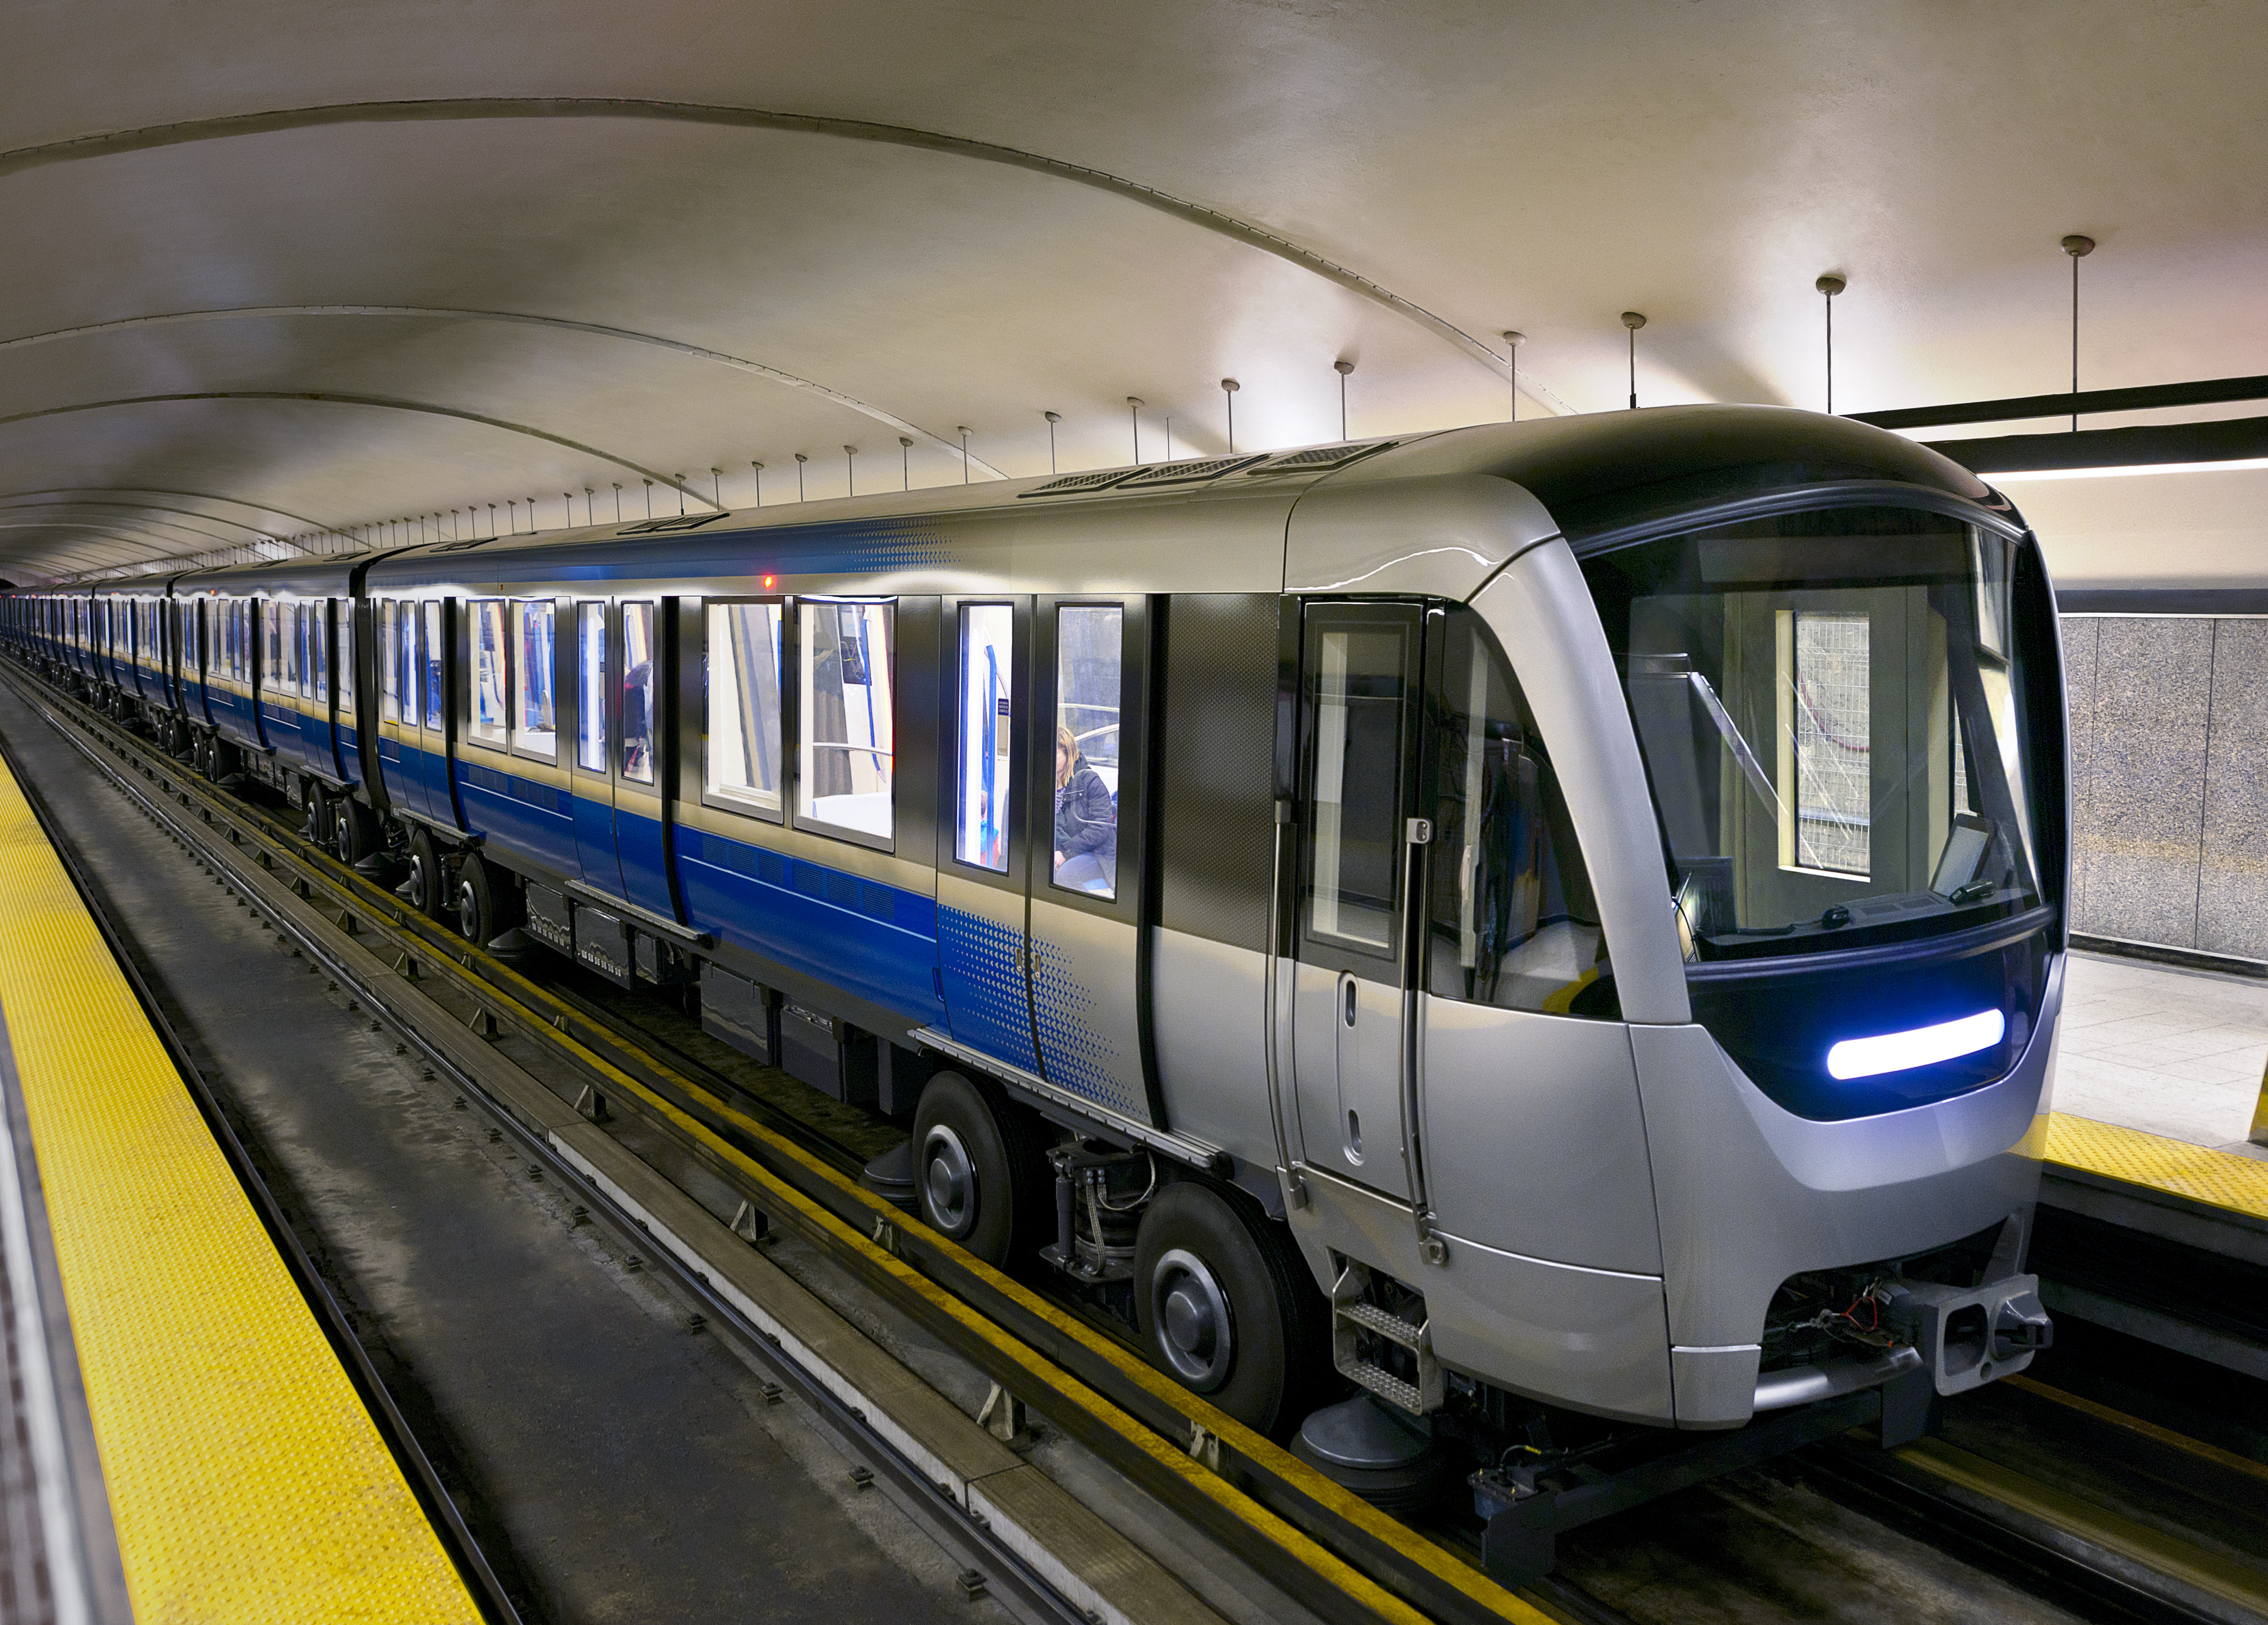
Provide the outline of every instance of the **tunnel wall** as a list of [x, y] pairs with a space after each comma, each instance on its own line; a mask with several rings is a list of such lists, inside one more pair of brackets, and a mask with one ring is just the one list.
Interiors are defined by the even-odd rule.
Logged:
[[2088, 935], [2268, 961], [2268, 618], [2250, 616], [2068, 614], [2063, 623], [2072, 737], [2074, 820], [2073, 930]]

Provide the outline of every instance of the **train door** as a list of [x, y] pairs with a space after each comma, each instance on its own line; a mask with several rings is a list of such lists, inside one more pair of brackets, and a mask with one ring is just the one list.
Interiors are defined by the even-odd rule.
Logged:
[[1138, 1000], [1141, 980], [1142, 763], [1149, 620], [1146, 601], [1042, 597], [1035, 615], [1034, 796], [1028, 960], [1035, 1036], [1043, 1075], [1051, 1085], [1138, 1121], [1156, 1121], [1144, 1066]]
[[610, 659], [613, 640], [609, 607], [602, 601], [582, 600], [574, 605], [575, 695], [576, 737], [571, 779], [574, 835], [582, 879], [585, 884], [616, 897], [623, 894], [622, 873], [615, 849], [614, 817], [614, 686], [609, 673], [617, 669]]
[[667, 698], [677, 691], [667, 673], [666, 633], [660, 606], [653, 600], [623, 600], [618, 607], [615, 667], [619, 673], [614, 806], [615, 845], [625, 897], [638, 907], [670, 918], [677, 917], [669, 871], [665, 784], [660, 764], [675, 759], [669, 747]]
[[461, 827], [454, 800], [452, 779], [451, 731], [453, 716], [453, 665], [449, 658], [455, 622], [453, 599], [430, 598], [418, 606], [421, 708], [418, 764], [423, 779], [428, 814], [435, 822]]
[[1028, 597], [989, 600], [944, 600], [944, 692], [954, 695], [950, 766], [943, 776], [950, 787], [951, 813], [941, 834], [938, 887], [939, 968], [950, 1031], [957, 1040], [1027, 1073], [1041, 1070], [1034, 1041], [1027, 967], [1031, 836], [1026, 812], [1036, 802], [1022, 790], [1028, 771], [1028, 662], [1032, 601]]
[[1411, 1195], [1410, 997], [1407, 918], [1414, 801], [1422, 650], [1421, 611], [1409, 604], [1309, 602], [1301, 618], [1300, 855], [1295, 906], [1292, 1047], [1297, 1114], [1307, 1163], [1405, 1201]]
[[387, 599], [377, 604], [379, 643], [380, 714], [378, 754], [381, 779], [389, 804], [407, 813], [430, 817], [423, 770], [420, 765], [423, 659], [419, 647], [419, 617], [416, 599]]

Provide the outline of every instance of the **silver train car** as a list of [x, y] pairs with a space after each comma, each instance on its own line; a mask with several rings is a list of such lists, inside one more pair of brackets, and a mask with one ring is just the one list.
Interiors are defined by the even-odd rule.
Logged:
[[1535, 1407], [1653, 1429], [1714, 1430], [1919, 1371], [1941, 1395], [2021, 1369], [2049, 1335], [2024, 1261], [2061, 987], [2068, 851], [2065, 724], [2053, 601], [2037, 546], [2007, 500], [1926, 448], [1846, 421], [1773, 408], [1694, 406], [142, 579], [11, 600], [10, 640], [47, 671], [148, 722], [210, 774], [275, 785], [338, 848], [479, 941], [537, 942], [625, 985], [678, 989], [711, 1031], [828, 1092], [910, 1121], [905, 1180], [930, 1225], [1123, 1315], [1160, 1366], [1251, 1424], [1280, 1433], [1346, 1386], [1492, 1451]]

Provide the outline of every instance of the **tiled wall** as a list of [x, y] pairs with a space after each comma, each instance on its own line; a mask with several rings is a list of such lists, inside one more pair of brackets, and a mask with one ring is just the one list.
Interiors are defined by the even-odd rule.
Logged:
[[2063, 623], [2072, 734], [2074, 820], [2073, 928], [2086, 934], [2268, 960], [2268, 619], [2116, 615], [2067, 618]]

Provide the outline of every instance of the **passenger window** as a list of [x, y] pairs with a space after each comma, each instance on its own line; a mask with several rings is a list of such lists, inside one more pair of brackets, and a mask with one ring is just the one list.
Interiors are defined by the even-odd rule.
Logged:
[[276, 601], [267, 601], [262, 606], [265, 636], [265, 664], [261, 674], [261, 687], [270, 694], [276, 692], [283, 677], [283, 607]]
[[1499, 1007], [1561, 1013], [1611, 1015], [1612, 1010], [1584, 1008], [1586, 993], [1609, 968], [1603, 935], [1566, 805], [1535, 722], [1509, 666], [1478, 615], [1459, 608], [1447, 616], [1437, 712], [1427, 987], [1434, 996]]
[[845, 831], [887, 841], [893, 834], [894, 604], [884, 602], [806, 601], [799, 605], [800, 732], [799, 814]]
[[381, 723], [394, 723], [400, 721], [399, 689], [396, 632], [396, 603], [389, 599], [377, 603], [377, 635], [379, 643], [381, 710]]
[[1402, 788], [1413, 623], [1400, 620], [1315, 622], [1311, 618], [1306, 658], [1313, 720], [1312, 841], [1307, 881], [1307, 930], [1314, 935], [1365, 952], [1394, 958], [1403, 864]]
[[442, 607], [440, 601], [428, 600], [423, 604], [423, 677], [424, 725], [430, 730], [441, 731], [445, 724], [446, 688], [443, 679], [443, 658], [444, 654]]
[[405, 727], [417, 728], [421, 717], [419, 695], [421, 664], [418, 653], [418, 607], [414, 600], [402, 600], [399, 606], [399, 651], [401, 721]]
[[777, 603], [713, 603], [707, 606], [707, 752], [704, 786], [711, 794], [777, 813], [780, 809], [781, 708], [780, 703], [782, 607]]
[[352, 716], [356, 682], [353, 648], [354, 618], [351, 600], [334, 600], [334, 610], [337, 624], [337, 658], [336, 661], [338, 710], [341, 716]]
[[305, 699], [311, 691], [311, 676], [306, 644], [308, 618], [306, 605], [293, 604], [287, 608], [285, 614], [285, 636], [290, 691]]
[[1006, 605], [971, 605], [960, 609], [960, 708], [955, 857], [960, 861], [1005, 873], [1012, 808], [1009, 781], [1013, 609]]
[[1052, 881], [1060, 887], [1108, 898], [1116, 896], [1123, 618], [1122, 607], [1063, 607], [1057, 611], [1057, 724], [1054, 740]]
[[473, 742], [500, 750], [507, 744], [509, 675], [507, 666], [509, 643], [504, 600], [482, 599], [470, 602], [473, 671], [473, 707], [468, 732]]
[[607, 771], [607, 698], [605, 605], [585, 601], [578, 606], [578, 733], [577, 761], [584, 769], [602, 774]]
[[650, 603], [625, 603], [622, 607], [623, 664], [621, 721], [621, 772], [624, 778], [641, 783], [654, 783], [653, 747], [655, 733], [652, 702], [656, 689], [654, 663], [654, 606]]
[[518, 631], [517, 655], [518, 673], [517, 712], [512, 746], [522, 754], [549, 761], [556, 761], [556, 730], [555, 682], [555, 604], [551, 599], [521, 600], [516, 604]]

